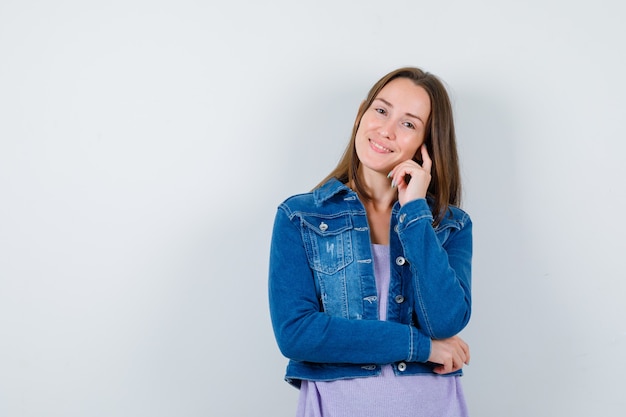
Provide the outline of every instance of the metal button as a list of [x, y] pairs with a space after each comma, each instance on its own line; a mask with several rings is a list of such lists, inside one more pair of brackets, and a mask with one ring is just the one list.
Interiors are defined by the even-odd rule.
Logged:
[[326, 231], [328, 229], [328, 225], [326, 223], [322, 222], [321, 221], [319, 228], [322, 232]]
[[399, 266], [401, 266], [405, 264], [406, 263], [406, 259], [404, 257], [400, 256], [396, 258], [396, 264]]
[[394, 230], [397, 234], [399, 231], [399, 226], [397, 223], [394, 227]]
[[405, 371], [407, 366], [406, 367], [406, 363], [402, 362], [400, 362], [397, 367], [400, 372], [404, 372]]
[[405, 218], [406, 218], [406, 214], [404, 213], [402, 214], [401, 214], [399, 218], [399, 222], [402, 222], [400, 223], [404, 222]]
[[395, 298], [396, 303], [401, 304], [399, 303], [403, 303], [405, 299], [403, 295], [397, 295]]

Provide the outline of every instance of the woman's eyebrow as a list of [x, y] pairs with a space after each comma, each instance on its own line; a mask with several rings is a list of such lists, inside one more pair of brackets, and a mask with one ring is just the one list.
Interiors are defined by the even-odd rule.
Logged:
[[[393, 108], [393, 105], [389, 102], [383, 98], [378, 97], [373, 101], [379, 100], [383, 102], [386, 105], [391, 108]], [[425, 123], [419, 116], [406, 112], [408, 113], [404, 113], [408, 116], [414, 118], [425, 124]]]

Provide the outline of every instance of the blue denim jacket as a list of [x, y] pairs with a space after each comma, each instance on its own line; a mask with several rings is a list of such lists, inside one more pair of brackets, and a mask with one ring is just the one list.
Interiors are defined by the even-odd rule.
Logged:
[[400, 207], [397, 201], [392, 210], [390, 240], [391, 269], [387, 321], [379, 321], [377, 291], [374, 275], [369, 228], [365, 210], [356, 193], [336, 179], [332, 179], [313, 192], [290, 197], [278, 207], [272, 236], [269, 275], [269, 295], [271, 319], [279, 349], [289, 360], [285, 380], [299, 388], [301, 380], [330, 380], [378, 375], [383, 364], [391, 364], [397, 375], [431, 373], [434, 365], [429, 362], [431, 340], [450, 337], [460, 332], [469, 321], [471, 309], [471, 292], [472, 223], [467, 213], [456, 207], [450, 207], [448, 213], [436, 228], [432, 227], [433, 217], [426, 199], [413, 200]]

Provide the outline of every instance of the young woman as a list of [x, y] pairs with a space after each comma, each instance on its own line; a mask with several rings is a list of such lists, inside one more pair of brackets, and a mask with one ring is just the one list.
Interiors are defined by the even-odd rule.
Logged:
[[311, 192], [290, 197], [278, 207], [271, 244], [269, 282], [270, 311], [276, 339], [281, 352], [289, 359], [285, 380], [301, 389], [297, 416], [466, 416], [467, 412], [459, 377], [464, 364], [469, 363], [469, 347], [457, 335], [469, 322], [471, 307], [472, 224], [468, 215], [459, 208], [461, 186], [451, 106], [445, 87], [436, 77], [417, 68], [401, 68], [386, 75], [373, 86], [358, 112], [350, 141], [337, 167]]

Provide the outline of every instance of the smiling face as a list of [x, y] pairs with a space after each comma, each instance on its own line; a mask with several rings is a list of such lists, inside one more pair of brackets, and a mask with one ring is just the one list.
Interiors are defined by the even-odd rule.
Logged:
[[370, 106], [363, 114], [355, 137], [355, 144], [356, 152], [361, 163], [362, 174], [369, 175], [366, 171], [371, 171], [386, 175], [399, 163], [413, 158], [424, 141], [426, 126], [431, 110], [431, 105], [429, 96], [425, 89], [407, 78], [396, 78], [382, 88]]

